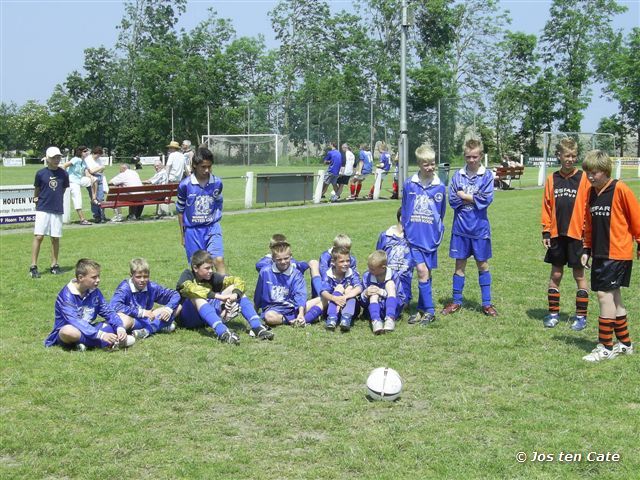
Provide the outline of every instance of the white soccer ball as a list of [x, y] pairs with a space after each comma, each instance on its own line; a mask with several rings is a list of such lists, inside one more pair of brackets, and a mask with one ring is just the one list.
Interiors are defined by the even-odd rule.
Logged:
[[373, 370], [368, 377], [366, 385], [367, 389], [367, 393], [370, 398], [374, 400], [380, 400], [391, 401], [395, 400], [400, 396], [402, 389], [402, 380], [398, 372], [391, 368], [387, 367], [380, 367]]

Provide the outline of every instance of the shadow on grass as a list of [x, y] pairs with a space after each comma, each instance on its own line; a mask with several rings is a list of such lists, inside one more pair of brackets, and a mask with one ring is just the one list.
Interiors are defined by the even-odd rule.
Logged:
[[[562, 341], [571, 346], [575, 346], [581, 349], [586, 352], [591, 352], [595, 346], [595, 341], [571, 335], [570, 333], [563, 334], [558, 332], [553, 338], [558, 341]], [[577, 332], [569, 331], [575, 334]]]

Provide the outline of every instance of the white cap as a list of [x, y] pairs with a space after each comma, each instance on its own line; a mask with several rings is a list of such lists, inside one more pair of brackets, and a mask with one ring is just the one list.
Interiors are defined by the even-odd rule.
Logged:
[[46, 157], [48, 158], [52, 158], [56, 156], [60, 156], [62, 155], [58, 147], [52, 146], [46, 149]]

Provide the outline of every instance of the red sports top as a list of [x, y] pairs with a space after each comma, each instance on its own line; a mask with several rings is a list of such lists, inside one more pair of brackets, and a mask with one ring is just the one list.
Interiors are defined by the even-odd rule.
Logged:
[[545, 184], [541, 218], [543, 235], [546, 238], [554, 238], [560, 236], [567, 236], [579, 240], [583, 239], [584, 221], [586, 206], [590, 184], [582, 170], [575, 169], [566, 176], [560, 170], [549, 175]]
[[592, 249], [592, 257], [616, 260], [633, 260], [633, 240], [640, 244], [640, 204], [631, 189], [622, 181], [610, 179], [604, 187], [597, 193], [593, 187], [589, 192], [588, 207], [586, 214], [584, 247]]

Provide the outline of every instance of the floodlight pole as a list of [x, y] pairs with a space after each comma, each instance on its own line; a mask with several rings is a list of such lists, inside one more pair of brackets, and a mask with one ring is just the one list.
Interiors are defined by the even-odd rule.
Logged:
[[171, 137], [173, 142], [175, 140], [174, 135], [174, 110], [175, 109], [171, 108]]
[[401, 35], [400, 94], [401, 105], [400, 110], [400, 131], [398, 184], [401, 189], [404, 184], [404, 182], [408, 175], [408, 139], [407, 116], [407, 89], [406, 66], [407, 44], [407, 33], [409, 25], [407, 11], [407, 0], [402, 0], [402, 16]]

